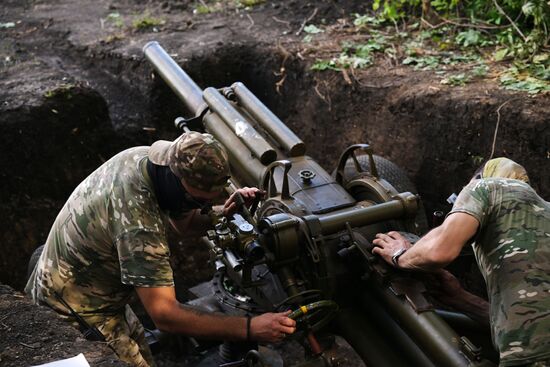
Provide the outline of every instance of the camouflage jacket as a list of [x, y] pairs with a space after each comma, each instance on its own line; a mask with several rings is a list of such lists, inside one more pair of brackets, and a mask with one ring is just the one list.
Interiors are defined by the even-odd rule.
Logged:
[[512, 366], [550, 358], [550, 203], [545, 201], [527, 184], [517, 180], [493, 178], [473, 181], [462, 190], [451, 212], [464, 212], [473, 216], [479, 221], [480, 225], [473, 247], [479, 267], [486, 281], [490, 304], [490, 314], [494, 344], [500, 352], [500, 366]]
[[153, 187], [144, 167], [149, 147], [136, 147], [121, 152], [102, 165], [82, 182], [73, 192], [58, 215], [48, 236], [45, 248], [29, 281], [25, 290], [37, 303], [46, 303], [64, 315], [69, 311], [58, 301], [54, 293], [58, 293], [79, 314], [85, 315], [118, 313], [124, 310], [124, 306], [134, 294], [133, 287], [156, 287], [173, 286], [173, 276], [169, 261], [169, 250], [165, 233], [165, 225], [155, 196]]

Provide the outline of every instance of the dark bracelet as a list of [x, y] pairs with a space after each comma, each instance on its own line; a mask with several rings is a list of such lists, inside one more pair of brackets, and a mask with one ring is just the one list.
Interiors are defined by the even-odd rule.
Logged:
[[246, 315], [247, 320], [246, 321], [246, 341], [249, 342], [251, 341], [251, 332], [250, 334], [251, 321], [252, 317], [250, 315]]
[[394, 253], [391, 258], [392, 264], [393, 264], [395, 268], [399, 268], [399, 264], [398, 263], [400, 256], [402, 256], [407, 250], [407, 248], [401, 248]]

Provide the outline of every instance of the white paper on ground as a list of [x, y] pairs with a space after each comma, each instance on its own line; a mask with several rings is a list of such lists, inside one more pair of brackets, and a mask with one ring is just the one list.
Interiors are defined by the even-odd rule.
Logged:
[[74, 357], [62, 360], [52, 362], [35, 366], [32, 367], [86, 367], [90, 367], [90, 366], [85, 357], [81, 352], [80, 354]]

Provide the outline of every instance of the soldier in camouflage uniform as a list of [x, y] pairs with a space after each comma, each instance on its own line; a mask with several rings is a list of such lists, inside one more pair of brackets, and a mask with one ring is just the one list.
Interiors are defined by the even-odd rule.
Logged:
[[[229, 170], [227, 155], [223, 148], [211, 135], [191, 132], [184, 134], [173, 142], [157, 141], [150, 147], [135, 147], [121, 152], [105, 163], [84, 180], [73, 192], [54, 222], [41, 255], [25, 289], [36, 303], [47, 305], [74, 323], [71, 308], [89, 324], [96, 327], [121, 359], [135, 366], [150, 366], [155, 364], [145, 340], [143, 326], [127, 304], [136, 293], [158, 328], [169, 332], [220, 339], [274, 342], [295, 331], [295, 322], [287, 317], [287, 313], [265, 314], [252, 318], [232, 317], [207, 313], [179, 304], [175, 297], [173, 276], [169, 261], [170, 253], [165, 233], [168, 222], [182, 235], [191, 230], [205, 230], [210, 224], [209, 216], [199, 213], [200, 209], [218, 197], [228, 182]], [[236, 207], [234, 193], [220, 210], [226, 215], [231, 215]], [[249, 204], [254, 198], [258, 189], [246, 188], [237, 190]]]
[[[487, 162], [467, 186], [461, 191], [451, 211], [442, 225], [432, 230], [413, 246], [398, 233], [377, 234], [373, 252], [379, 254], [389, 263], [400, 268], [414, 270], [434, 270], [443, 267], [456, 258], [465, 244], [472, 243], [478, 265], [486, 281], [490, 304], [489, 313], [494, 344], [500, 355], [500, 366], [520, 366], [543, 367], [550, 366], [550, 203], [543, 200], [529, 185], [527, 175], [523, 167], [506, 158], [497, 158]], [[482, 300], [463, 291], [456, 295], [457, 302], [471, 303], [465, 307], [483, 309]]]

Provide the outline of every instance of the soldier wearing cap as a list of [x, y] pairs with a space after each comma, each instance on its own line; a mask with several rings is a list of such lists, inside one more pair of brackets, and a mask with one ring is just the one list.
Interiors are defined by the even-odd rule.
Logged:
[[441, 226], [434, 229], [419, 240], [414, 246], [398, 233], [377, 234], [373, 251], [395, 267], [411, 270], [432, 271], [443, 268], [458, 256], [463, 246], [471, 242], [480, 269], [486, 281], [489, 303], [463, 290], [457, 280], [449, 272], [439, 272], [444, 286], [452, 289], [445, 297], [453, 307], [478, 316], [489, 316], [494, 344], [500, 356], [500, 366], [519, 366], [542, 367], [550, 366], [550, 203], [544, 200], [531, 188], [526, 171], [522, 166], [507, 158], [496, 158], [485, 163], [459, 195], [452, 209]]
[[[133, 296], [137, 295], [157, 327], [164, 331], [192, 336], [228, 340], [253, 340], [261, 342], [276, 342], [295, 331], [295, 322], [287, 317], [288, 313], [267, 313], [253, 318], [233, 317], [204, 312], [181, 304], [176, 300], [172, 270], [169, 261], [170, 253], [165, 233], [167, 224], [171, 224], [180, 234], [206, 229], [211, 220], [199, 210], [220, 196], [229, 179], [229, 168], [227, 154], [221, 145], [209, 134], [188, 132], [172, 142], [158, 141], [151, 146], [130, 148], [116, 155], [87, 177], [73, 192], [58, 215], [47, 238], [46, 244], [25, 289], [36, 303], [47, 305], [74, 323], [70, 308], [89, 324], [96, 327], [121, 359], [135, 366], [154, 366], [153, 358], [145, 340], [143, 327], [128, 305]], [[235, 193], [225, 203], [222, 210], [225, 215], [231, 215], [236, 208]], [[246, 202], [253, 201], [258, 189], [245, 188], [239, 190]]]

